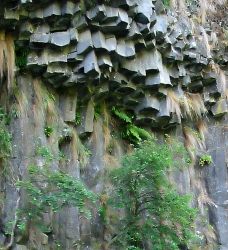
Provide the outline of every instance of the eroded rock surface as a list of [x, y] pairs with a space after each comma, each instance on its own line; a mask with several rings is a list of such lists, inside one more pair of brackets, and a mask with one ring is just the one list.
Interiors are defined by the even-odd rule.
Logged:
[[[108, 139], [115, 129], [107, 121], [104, 113], [98, 117], [97, 107], [105, 102], [108, 111], [115, 107], [130, 112], [134, 118], [134, 123], [160, 134], [170, 130], [177, 137], [186, 139], [189, 135], [188, 127], [201, 131], [199, 122], [206, 121], [209, 131], [196, 148], [211, 154], [213, 158], [213, 164], [207, 168], [196, 166], [175, 175], [173, 178], [183, 193], [194, 193], [194, 204], [199, 207], [202, 215], [215, 229], [216, 239], [211, 236], [214, 232], [204, 228], [199, 222], [199, 230], [206, 244], [217, 242], [219, 246], [211, 249], [228, 249], [228, 214], [227, 210], [228, 202], [227, 149], [228, 145], [227, 130], [227, 66], [228, 60], [227, 47], [219, 50], [215, 48], [211, 30], [199, 25], [194, 25], [190, 18], [173, 10], [167, 10], [159, 0], [155, 1], [147, 0], [133, 1], [121, 0], [109, 5], [98, 5], [86, 11], [82, 9], [80, 3], [73, 1], [4, 1], [0, 7], [0, 41], [4, 41], [10, 33], [14, 38], [16, 49], [16, 57], [25, 61], [23, 67], [18, 66], [15, 75], [18, 90], [16, 100], [11, 101], [18, 105], [20, 115], [13, 120], [10, 126], [13, 136], [13, 156], [11, 162], [14, 178], [22, 178], [31, 160], [36, 160], [42, 167], [42, 160], [35, 155], [37, 143], [50, 147], [54, 155], [58, 155], [59, 151], [63, 151], [68, 160], [64, 163], [54, 160], [52, 169], [62, 169], [73, 176], [82, 178], [94, 192], [102, 193], [106, 184], [104, 178], [106, 169], [111, 165], [116, 164], [127, 148], [125, 143], [119, 138], [112, 139], [112, 152], [110, 156]], [[91, 221], [80, 218], [77, 209], [69, 207], [55, 215], [47, 214], [45, 220], [52, 231], [47, 235], [33, 230], [16, 241], [12, 249], [55, 249], [55, 243], [59, 240], [64, 249], [101, 249], [101, 243], [108, 235], [104, 235], [98, 217]], [[14, 218], [17, 198], [21, 195], [20, 206], [25, 198], [12, 186], [10, 181], [1, 178], [1, 191], [6, 195], [1, 214], [2, 233], [0, 239], [2, 244], [8, 240], [4, 238], [5, 225]], [[80, 137], [90, 152], [87, 161], [81, 157], [77, 144]], [[54, 133], [49, 139], [44, 135], [44, 128], [50, 123], [54, 128]], [[1, 81], [3, 88], [2, 95], [7, 95], [4, 85], [7, 77], [6, 72]], [[26, 54], [17, 54], [26, 48]], [[80, 122], [75, 122], [80, 115]]]

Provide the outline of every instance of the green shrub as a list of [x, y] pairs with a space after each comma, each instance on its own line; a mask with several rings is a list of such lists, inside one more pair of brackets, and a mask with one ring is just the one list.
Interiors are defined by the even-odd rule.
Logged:
[[89, 206], [90, 202], [95, 201], [95, 195], [87, 189], [85, 185], [78, 179], [76, 179], [67, 174], [60, 171], [51, 171], [49, 167], [47, 166], [42, 167], [42, 168], [35, 165], [31, 165], [28, 169], [29, 171], [29, 175], [27, 180], [17, 182], [17, 186], [23, 189], [28, 197], [26, 206], [20, 211], [19, 215], [19, 220], [17, 226], [19, 228], [25, 228], [24, 221], [24, 217], [28, 221], [32, 223], [36, 226], [42, 226], [42, 214], [45, 212], [49, 212], [51, 211], [55, 213], [67, 205], [71, 205], [79, 208], [80, 213], [84, 214], [86, 217], [90, 217], [90, 210]]
[[122, 161], [121, 167], [113, 171], [111, 175], [112, 185], [113, 183], [112, 197], [109, 202], [113, 207], [124, 209], [124, 215], [120, 218], [118, 227], [119, 231], [113, 238], [109, 244], [119, 245], [119, 249], [144, 249], [143, 245], [146, 243], [154, 249], [166, 249], [173, 250], [179, 249], [179, 245], [188, 245], [194, 237], [194, 230], [193, 225], [196, 214], [196, 210], [189, 207], [190, 197], [185, 195], [179, 195], [175, 189], [170, 183], [167, 177], [167, 171], [179, 164], [175, 157], [175, 145], [159, 144], [154, 141], [141, 143], [130, 155], [125, 156]]
[[201, 156], [199, 160], [199, 165], [202, 167], [206, 165], [209, 165], [213, 162], [212, 159], [211, 155], [206, 154], [202, 156]]
[[44, 134], [45, 132], [46, 137], [50, 137], [54, 130], [52, 127], [48, 126], [47, 125], [44, 129]]

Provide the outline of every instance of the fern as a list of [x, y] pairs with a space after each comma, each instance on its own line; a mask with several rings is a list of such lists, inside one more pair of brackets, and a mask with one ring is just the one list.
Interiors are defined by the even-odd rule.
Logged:
[[128, 115], [122, 111], [119, 110], [114, 107], [113, 106], [112, 111], [120, 120], [121, 120], [127, 123], [131, 123], [130, 124], [132, 123], [132, 118]]
[[130, 141], [135, 144], [137, 144], [143, 140], [149, 140], [152, 138], [150, 133], [144, 129], [134, 125], [133, 120], [134, 116], [130, 117], [129, 115], [124, 112], [117, 109], [118, 108], [113, 107], [112, 110], [112, 111], [119, 120], [120, 120], [127, 124], [122, 128], [121, 137]]
[[135, 126], [137, 125], [132, 124], [128, 124], [124, 130], [123, 134], [122, 132], [123, 138], [130, 140], [132, 142], [137, 144], [143, 140], [148, 140], [152, 138], [149, 132], [142, 128]]

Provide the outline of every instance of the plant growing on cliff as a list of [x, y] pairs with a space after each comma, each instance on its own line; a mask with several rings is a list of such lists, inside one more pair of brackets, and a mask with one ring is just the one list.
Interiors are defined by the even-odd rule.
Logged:
[[199, 165], [202, 167], [206, 165], [208, 165], [212, 163], [213, 162], [212, 159], [211, 155], [205, 154], [206, 155], [202, 155], [199, 160]]
[[67, 205], [71, 205], [79, 208], [79, 211], [83, 214], [88, 217], [90, 216], [89, 203], [95, 200], [95, 195], [87, 189], [85, 185], [78, 179], [76, 179], [67, 174], [60, 171], [53, 171], [47, 166], [42, 167], [42, 168], [35, 165], [30, 165], [28, 171], [29, 175], [27, 180], [18, 181], [17, 186], [25, 191], [28, 197], [28, 201], [25, 207], [20, 213], [20, 219], [18, 223], [19, 226], [24, 217], [31, 222], [38, 226], [42, 225], [42, 214], [45, 212], [49, 212], [51, 211], [55, 213]]
[[15, 62], [16, 66], [20, 69], [24, 69], [26, 67], [27, 63], [27, 57], [29, 53], [29, 49], [28, 49], [24, 47], [23, 48], [18, 46], [19, 45], [15, 44]]
[[32, 225], [37, 227], [41, 230], [45, 232], [51, 230], [44, 227], [43, 224], [43, 213], [55, 213], [57, 212], [66, 206], [70, 205], [78, 208], [81, 214], [88, 218], [91, 216], [90, 211], [90, 207], [91, 203], [95, 201], [95, 195], [90, 191], [87, 188], [79, 179], [76, 179], [69, 175], [60, 171], [53, 171], [48, 167], [41, 168], [35, 165], [31, 165], [28, 169], [29, 174], [28, 179], [21, 181], [17, 181], [17, 187], [25, 191], [28, 198], [26, 204], [22, 209], [18, 211], [18, 217], [17, 226], [18, 230], [25, 230], [27, 226]]
[[165, 249], [176, 250], [181, 246], [188, 245], [193, 238], [194, 234], [194, 230], [193, 226], [196, 210], [189, 207], [190, 197], [185, 195], [179, 195], [169, 181], [166, 173], [173, 167], [179, 164], [174, 157], [175, 157], [174, 145], [163, 144], [159, 144], [154, 141], [141, 143], [131, 154], [124, 157], [122, 161], [121, 167], [113, 171], [111, 175], [114, 195], [109, 202], [115, 207], [124, 209], [124, 214], [119, 222], [119, 232], [112, 239], [109, 244], [119, 245], [120, 249], [145, 249], [145, 247], [149, 249]]
[[120, 110], [115, 107], [113, 107], [112, 110], [113, 114], [123, 123], [123, 125], [121, 133], [121, 137], [128, 140], [133, 143], [136, 144], [137, 144], [143, 140], [147, 140], [152, 138], [150, 133], [144, 129], [134, 125], [133, 120], [134, 116], [130, 116], [126, 113]]
[[46, 136], [46, 137], [50, 137], [54, 130], [53, 127], [49, 126], [47, 126], [44, 128], [44, 132]]
[[[38, 140], [36, 148], [36, 156], [42, 157], [43, 161], [42, 166], [32, 165], [28, 166], [28, 176], [23, 180], [17, 182], [17, 188], [24, 191], [25, 195], [28, 197], [25, 206], [18, 212], [18, 216], [16, 227], [21, 230], [26, 229], [28, 225], [38, 226], [42, 230], [48, 231], [43, 226], [43, 213], [48, 212], [54, 213], [69, 205], [77, 207], [80, 213], [88, 217], [90, 216], [90, 204], [95, 201], [95, 194], [88, 190], [86, 186], [78, 179], [73, 177], [62, 171], [58, 170], [54, 170], [51, 166], [52, 163], [56, 158], [48, 147], [42, 146]], [[56, 159], [59, 160], [59, 155]]]
[[1, 107], [0, 110], [0, 159], [1, 161], [5, 161], [10, 155], [12, 150], [11, 139], [11, 135], [8, 131], [6, 126], [8, 123], [8, 118], [6, 114], [5, 113]]

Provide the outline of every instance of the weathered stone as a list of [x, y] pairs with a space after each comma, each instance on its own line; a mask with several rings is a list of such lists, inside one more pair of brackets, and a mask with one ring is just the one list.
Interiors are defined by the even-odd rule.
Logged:
[[51, 34], [50, 37], [50, 43], [53, 45], [58, 47], [62, 47], [68, 45], [70, 42], [70, 34], [67, 30], [66, 32], [56, 32]]
[[84, 59], [83, 55], [79, 55], [76, 50], [75, 52], [74, 50], [74, 52], [69, 53], [67, 57], [67, 60], [70, 62], [79, 62], [83, 61], [83, 57]]
[[77, 104], [77, 93], [75, 88], [68, 88], [68, 90], [64, 92], [61, 96], [61, 100], [60, 100], [62, 116], [64, 121], [66, 122], [70, 122], [75, 123], [76, 108]]
[[20, 27], [20, 34], [25, 35], [31, 35], [34, 31], [34, 27], [31, 23], [27, 21], [28, 22], [23, 23]]
[[81, 115], [82, 119], [81, 124], [79, 127], [79, 134], [83, 136], [87, 134], [87, 133], [91, 133], [93, 132], [93, 128], [94, 124], [93, 125], [94, 117], [94, 104], [92, 100], [88, 102], [87, 106], [83, 107]]
[[128, 36], [129, 38], [134, 40], [138, 38], [141, 38], [142, 36], [142, 34], [141, 34], [137, 25], [136, 22], [132, 21], [129, 32]]
[[122, 95], [129, 95], [135, 91], [136, 89], [136, 87], [133, 83], [129, 82], [126, 84], [119, 85], [121, 86], [115, 90], [117, 91], [116, 92]]
[[68, 15], [72, 16], [77, 12], [77, 8], [76, 4], [71, 1], [67, 1], [69, 0], [65, 1], [65, 2], [62, 8], [61, 9], [61, 15]]
[[[113, 105], [132, 112], [135, 124], [161, 131], [177, 126], [176, 137], [183, 141], [182, 131], [178, 128], [187, 125], [196, 129], [202, 125], [189, 115], [180, 115], [179, 111], [191, 105], [191, 100], [184, 99], [184, 95], [188, 96], [195, 92], [201, 95], [208, 111], [207, 120], [210, 133], [204, 135], [209, 144], [208, 148], [213, 158], [213, 163], [209, 167], [178, 171], [173, 179], [178, 183], [178, 193], [193, 192], [194, 204], [198, 204], [201, 197], [197, 194], [202, 191], [209, 194], [208, 202], [212, 198], [216, 205], [209, 206], [209, 213], [205, 210], [206, 204], [201, 204], [200, 208], [215, 226], [219, 248], [228, 249], [226, 216], [228, 200], [227, 183], [227, 118], [226, 81], [228, 58], [225, 45], [218, 50], [219, 41], [213, 34], [214, 30], [206, 30], [208, 23], [195, 25], [194, 20], [189, 14], [192, 6], [187, 6], [185, 13], [188, 17], [174, 9], [183, 8], [177, 0], [175, 8], [165, 8], [161, 0], [120, 0], [110, 1], [109, 6], [97, 4], [95, 7], [83, 9], [81, 1], [33, 0], [2, 0], [0, 10], [0, 41], [3, 49], [8, 48], [4, 44], [9, 34], [13, 34], [16, 46], [16, 59], [20, 59], [25, 55], [20, 51], [23, 47], [29, 50], [26, 66], [17, 65], [16, 81], [23, 94], [23, 98], [18, 98], [20, 114], [16, 119], [12, 119], [10, 126], [14, 148], [10, 163], [16, 178], [19, 171], [25, 173], [28, 160], [35, 156], [34, 142], [39, 138], [43, 145], [50, 144], [53, 155], [58, 155], [59, 150], [63, 151], [67, 159], [65, 163], [54, 160], [52, 169], [60, 169], [74, 177], [83, 179], [92, 191], [102, 192], [106, 185], [104, 181], [105, 164], [109, 165], [110, 158], [122, 155], [126, 148], [118, 138], [112, 138], [112, 133], [115, 128], [112, 119], [108, 127], [108, 115], [102, 110], [102, 115], [97, 115], [94, 123], [94, 106], [104, 102], [108, 112]], [[32, 230], [23, 238], [17, 229], [13, 249], [26, 241], [27, 248], [47, 250], [57, 248], [53, 243], [56, 239], [61, 240], [62, 249], [70, 250], [80, 245], [83, 249], [100, 249], [103, 240], [110, 240], [116, 232], [105, 232], [98, 218], [82, 221], [77, 208], [68, 206], [48, 220], [48, 229], [51, 229], [49, 243], [47, 235], [32, 234]], [[17, 191], [0, 177], [0, 182], [7, 194], [1, 223], [4, 227], [6, 222], [13, 220]], [[46, 96], [39, 97], [38, 87], [47, 87], [50, 95], [54, 95], [56, 101], [50, 111], [59, 115], [54, 120], [54, 133], [48, 139], [44, 134], [44, 128], [48, 123], [50, 107], [46, 103]], [[86, 168], [79, 170], [79, 161], [82, 161], [77, 132], [81, 137], [89, 135], [82, 143], [93, 150]], [[0, 81], [3, 100], [7, 96], [4, 91], [7, 78], [6, 62], [3, 68], [3, 76]], [[80, 104], [82, 116], [82, 124], [76, 127], [75, 118], [76, 101]], [[109, 147], [115, 147], [115, 153], [106, 152]], [[7, 52], [3, 52], [4, 61], [6, 61]], [[19, 203], [23, 208], [24, 196]], [[59, 89], [55, 91], [50, 84]], [[40, 160], [38, 166], [45, 164]], [[225, 17], [219, 25], [225, 23]], [[212, 21], [211, 26], [216, 25]]]
[[157, 115], [157, 119], [158, 123], [162, 126], [164, 126], [168, 124], [171, 118], [170, 109], [169, 111], [168, 102], [166, 100], [162, 100], [160, 103], [159, 112]]
[[203, 85], [206, 86], [211, 84], [215, 84], [216, 82], [217, 76], [215, 72], [211, 71], [207, 72], [204, 72], [203, 75]]
[[103, 5], [97, 5], [96, 7], [88, 11], [87, 12], [86, 14], [88, 19], [89, 19], [93, 21], [98, 21], [98, 22], [103, 20], [107, 15], [107, 11], [105, 6]]
[[128, 82], [127, 78], [123, 75], [117, 72], [112, 72], [114, 73], [110, 74], [109, 82], [110, 84], [110, 88], [111, 92], [112, 90], [117, 88], [118, 87], [122, 84], [127, 84]]
[[4, 14], [4, 19], [9, 20], [18, 21], [19, 19], [19, 13], [16, 9], [16, 12], [15, 10], [5, 9]]
[[71, 74], [69, 78], [61, 84], [64, 86], [67, 87], [75, 86], [73, 85], [77, 84], [78, 80], [78, 74], [77, 76], [74, 72], [73, 74]]
[[127, 108], [128, 108], [132, 107], [133, 109], [133, 111], [138, 104], [139, 106], [139, 102], [138, 98], [135, 98], [131, 96], [126, 96], [124, 99], [124, 103]]
[[44, 9], [44, 18], [47, 18], [55, 16], [60, 16], [61, 14], [61, 9], [59, 4], [57, 3], [53, 3], [51, 4]]
[[152, 115], [159, 111], [160, 107], [160, 104], [158, 98], [154, 96], [149, 95], [151, 94], [146, 94], [144, 98], [141, 100], [139, 105], [136, 109], [136, 112], [142, 114], [146, 115], [145, 114], [149, 115], [152, 114]]
[[136, 124], [141, 125], [142, 125], [150, 127], [157, 127], [158, 125], [156, 121], [156, 118], [150, 115], [151, 116], [141, 115], [137, 115], [135, 123], [136, 121]]
[[70, 34], [70, 41], [73, 42], [78, 42], [78, 33], [77, 29], [73, 28], [72, 28], [69, 30]]
[[137, 52], [142, 50], [146, 48], [146, 44], [144, 39], [142, 38], [140, 38], [136, 40], [135, 43], [135, 48]]
[[130, 41], [126, 41], [123, 39], [119, 39], [117, 42], [117, 47], [116, 52], [119, 56], [127, 58], [132, 58], [135, 54], [135, 50], [134, 43]]
[[149, 22], [148, 24], [137, 23], [138, 28], [141, 34], [142, 33], [144, 35], [146, 35], [151, 32], [150, 26]]
[[73, 27], [75, 27], [78, 31], [82, 31], [86, 29], [88, 25], [87, 21], [85, 17], [85, 16], [80, 15], [80, 13], [74, 17], [72, 21]]
[[49, 43], [50, 39], [50, 34], [42, 33], [36, 33], [32, 34], [30, 38], [30, 42], [34, 44], [45, 44]]
[[171, 47], [170, 51], [165, 54], [165, 57], [171, 62], [179, 61], [183, 61], [183, 54], [178, 51], [173, 47], [171, 45]]
[[97, 62], [97, 58], [94, 51], [89, 52], [87, 55], [86, 55], [84, 60], [82, 64], [83, 64], [84, 72], [85, 74], [89, 74], [91, 76], [100, 75], [100, 70]]
[[135, 18], [137, 22], [145, 24], [149, 23], [151, 19], [153, 13], [153, 9], [154, 5], [153, 6], [152, 1], [148, 0], [140, 0], [137, 2], [137, 6], [135, 8], [136, 17]]
[[148, 87], [156, 87], [160, 85], [167, 85], [172, 86], [169, 75], [166, 68], [163, 68], [165, 69], [161, 72], [153, 74], [148, 74], [148, 76], [146, 78], [145, 85]]
[[192, 81], [189, 83], [187, 87], [192, 91], [195, 92], [200, 91], [203, 87], [202, 81], [198, 80], [199, 81]]
[[57, 52], [54, 50], [44, 50], [42, 54], [43, 56], [43, 58], [47, 58], [48, 62], [48, 63], [59, 62], [67, 62], [67, 55], [63, 53], [61, 54]]
[[213, 107], [212, 105], [211, 111], [214, 117], [220, 117], [226, 114], [227, 112], [228, 114], [228, 108], [226, 100], [224, 98], [220, 98], [216, 103]]
[[109, 52], [114, 51], [116, 50], [117, 46], [117, 41], [115, 37], [116, 36], [109, 35], [111, 36], [106, 36], [106, 45]]
[[40, 73], [44, 71], [46, 68], [48, 64], [48, 58], [46, 53], [44, 52], [41, 56], [37, 55], [34, 51], [33, 53], [30, 53], [27, 57], [27, 64], [28, 68], [32, 70], [32, 71], [36, 73]]
[[49, 81], [55, 85], [60, 85], [62, 81], [66, 80], [70, 76], [71, 72], [69, 68], [66, 64], [53, 63], [48, 65], [47, 70], [43, 76]]
[[153, 32], [155, 32], [155, 36], [158, 41], [165, 38], [166, 32], [167, 34], [168, 23], [167, 16], [165, 15], [160, 15], [158, 16], [157, 17], [157, 21], [154, 26], [153, 28]]
[[220, 97], [221, 95], [222, 90], [219, 88], [218, 84], [215, 84], [211, 85], [205, 86], [206, 92], [207, 90], [210, 94], [210, 96], [212, 96], [216, 98]]
[[78, 55], [83, 54], [91, 50], [93, 45], [92, 42], [92, 38], [90, 30], [86, 30], [80, 33], [79, 34], [79, 41], [77, 45], [77, 53], [80, 54]]
[[93, 47], [96, 49], [100, 49], [107, 50], [105, 37], [103, 33], [99, 31], [92, 34], [92, 39]]
[[105, 83], [100, 86], [99, 87], [95, 94], [95, 99], [96, 97], [98, 101], [99, 99], [99, 101], [104, 99], [105, 98], [109, 96], [109, 84], [107, 83]]
[[109, 55], [101, 55], [99, 56], [98, 57], [98, 66], [103, 69], [108, 68], [110, 67], [110, 69], [113, 65], [111, 61], [111, 59]]

